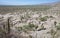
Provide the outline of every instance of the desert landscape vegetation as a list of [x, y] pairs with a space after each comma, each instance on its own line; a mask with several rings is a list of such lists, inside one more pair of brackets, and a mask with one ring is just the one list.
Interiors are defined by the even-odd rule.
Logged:
[[60, 2], [56, 2], [58, 3], [47, 4], [39, 5], [30, 5], [22, 6], [24, 5], [20, 6], [0, 6], [0, 38], [60, 38]]

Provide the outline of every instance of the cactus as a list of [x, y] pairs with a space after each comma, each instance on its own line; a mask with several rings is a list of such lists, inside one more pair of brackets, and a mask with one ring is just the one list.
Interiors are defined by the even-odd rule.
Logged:
[[8, 20], [8, 28], [7, 26], [8, 30], [8, 33], [10, 33], [10, 29], [9, 18], [8, 18], [7, 22]]

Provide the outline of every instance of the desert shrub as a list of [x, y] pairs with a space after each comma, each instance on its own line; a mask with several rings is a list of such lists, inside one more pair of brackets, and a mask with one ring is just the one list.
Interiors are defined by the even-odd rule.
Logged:
[[40, 28], [39, 27], [38, 31], [45, 30], [47, 29], [45, 27], [44, 29], [43, 23]]
[[29, 25], [25, 25], [21, 27], [16, 27], [17, 30], [21, 32], [22, 31], [26, 32], [27, 31], [33, 31], [34, 29], [33, 28], [37, 27], [33, 24], [27, 24]]
[[35, 27], [35, 25], [34, 24], [30, 24], [30, 22], [28, 26], [31, 28]]
[[22, 27], [15, 27], [18, 31], [22, 31]]
[[28, 25], [24, 25], [23, 27], [28, 30], [34, 30], [32, 29], [36, 26], [33, 24], [31, 24], [29, 23]]
[[30, 36], [29, 34], [29, 38], [32, 38], [31, 34]]
[[55, 18], [53, 16], [49, 16], [51, 18]]
[[59, 29], [60, 31], [60, 22], [59, 25], [56, 26], [58, 31]]
[[55, 28], [57, 23], [55, 20], [54, 22]]
[[21, 20], [24, 19], [23, 15], [22, 17], [21, 15]]
[[47, 21], [48, 18], [55, 18], [52, 16], [43, 16], [45, 17], [41, 17], [40, 20], [43, 21]]
[[55, 36], [57, 32], [58, 31], [54, 31], [54, 29], [51, 29], [51, 32], [52, 38], [55, 38]]
[[6, 38], [6, 32], [8, 31], [4, 31], [6, 30], [0, 28], [0, 38]]
[[0, 29], [0, 32], [5, 33], [5, 30], [4, 29]]
[[52, 28], [51, 31], [51, 35], [55, 35], [56, 34], [56, 30], [55, 32]]
[[47, 21], [48, 16], [46, 16], [39, 19], [42, 21]]

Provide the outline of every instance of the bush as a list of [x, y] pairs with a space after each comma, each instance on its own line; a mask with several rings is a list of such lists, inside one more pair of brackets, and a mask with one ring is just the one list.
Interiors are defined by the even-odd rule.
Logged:
[[57, 26], [57, 30], [60, 30], [60, 26]]
[[17, 27], [15, 28], [19, 31], [22, 31], [22, 27]]
[[52, 16], [50, 16], [50, 18], [55, 18]]
[[28, 25], [24, 25], [23, 28], [29, 30], [34, 30], [32, 29], [36, 26], [33, 24], [31, 24], [29, 23]]
[[39, 19], [42, 21], [47, 21], [48, 16], [46, 16]]
[[23, 32], [28, 31], [34, 31], [34, 28], [37, 28], [36, 25], [28, 23], [30, 24], [26, 25], [25, 25], [21, 27], [17, 27], [15, 28], [19, 31], [25, 31]]
[[0, 29], [0, 33], [1, 31], [2, 33], [6, 31], [4, 29]]
[[58, 26], [56, 26], [58, 31], [59, 29], [60, 31], [60, 22]]
[[34, 24], [30, 24], [30, 22], [28, 26], [31, 28], [35, 27], [35, 25]]
[[57, 32], [58, 31], [54, 31], [54, 29], [51, 29], [51, 32], [52, 38], [55, 38], [55, 36]]

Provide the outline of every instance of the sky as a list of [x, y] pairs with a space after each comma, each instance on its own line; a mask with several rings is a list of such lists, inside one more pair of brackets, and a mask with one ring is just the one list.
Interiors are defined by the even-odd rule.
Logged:
[[51, 3], [59, 1], [60, 0], [0, 0], [0, 5], [31, 5], [40, 4], [47, 3]]

